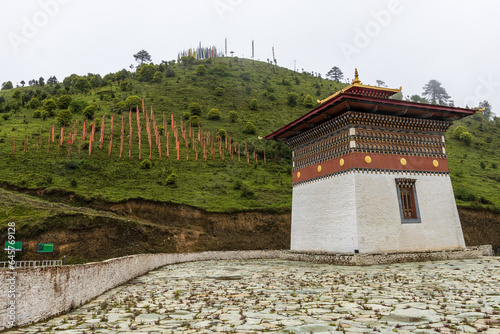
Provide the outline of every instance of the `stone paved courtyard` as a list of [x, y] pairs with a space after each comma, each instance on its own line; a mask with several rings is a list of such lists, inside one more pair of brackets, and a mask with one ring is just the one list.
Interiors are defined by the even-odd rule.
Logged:
[[108, 292], [68, 314], [13, 331], [9, 333], [213, 333], [257, 333], [268, 332], [291, 333], [337, 333], [348, 332], [450, 333], [473, 332], [500, 333], [500, 258], [489, 257], [478, 260], [446, 261], [398, 264], [363, 267], [350, 267], [277, 260], [225, 261], [196, 262], [167, 266], [142, 276]]

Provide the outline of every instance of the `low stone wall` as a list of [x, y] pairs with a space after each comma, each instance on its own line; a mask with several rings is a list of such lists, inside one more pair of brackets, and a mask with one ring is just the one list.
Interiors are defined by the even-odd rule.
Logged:
[[[122, 284], [133, 278], [165, 265], [186, 262], [213, 260], [264, 259], [277, 259], [328, 263], [340, 265], [368, 265], [401, 262], [475, 258], [482, 257], [483, 250], [475, 248], [459, 251], [380, 254], [344, 254], [297, 252], [270, 250], [256, 251], [238, 251], [171, 254], [142, 254], [112, 259], [100, 262], [69, 266], [17, 269], [13, 272], [7, 271], [0, 271], [0, 330], [12, 327], [9, 323], [11, 314], [15, 314], [15, 326], [27, 325], [67, 311], [83, 304], [100, 295], [106, 291]], [[15, 291], [15, 295], [8, 292]], [[15, 280], [11, 281], [14, 276]]]

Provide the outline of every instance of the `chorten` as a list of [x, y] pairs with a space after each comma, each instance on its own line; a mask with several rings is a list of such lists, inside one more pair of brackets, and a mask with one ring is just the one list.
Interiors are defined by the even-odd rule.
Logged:
[[365, 85], [360, 80], [356, 69], [355, 78], [349, 86], [319, 102], [318, 106], [301, 117], [268, 135], [265, 139], [283, 141], [291, 147], [293, 156], [293, 184], [291, 249], [297, 251], [319, 251], [341, 253], [367, 253], [454, 250], [465, 249], [465, 244], [454, 197], [447, 160], [444, 134], [453, 121], [475, 114], [474, 110], [391, 99], [393, 95], [402, 90]]

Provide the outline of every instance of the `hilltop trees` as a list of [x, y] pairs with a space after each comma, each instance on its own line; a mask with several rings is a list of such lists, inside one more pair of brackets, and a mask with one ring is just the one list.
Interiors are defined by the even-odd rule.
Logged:
[[485, 109], [482, 113], [484, 119], [488, 121], [491, 119], [493, 115], [492, 108], [491, 104], [486, 100], [483, 101], [479, 103], [479, 107], [480, 109], [484, 108]]
[[343, 78], [343, 74], [339, 67], [335, 66], [328, 72], [327, 72], [326, 76], [331, 79], [337, 82], [340, 82]]
[[417, 94], [415, 94], [410, 97], [410, 101], [420, 103], [428, 103], [428, 101], [424, 98], [423, 98]]
[[133, 55], [133, 56], [137, 62], [138, 62], [142, 65], [145, 62], [152, 62], [150, 54], [146, 51], [144, 50], [140, 50], [140, 51]]
[[447, 93], [444, 87], [442, 87], [440, 82], [436, 80], [432, 79], [423, 87], [424, 91], [422, 94], [431, 104], [447, 105], [451, 102], [450, 97]]
[[2, 90], [4, 90], [13, 89], [13, 85], [11, 81], [6, 81], [8, 82], [4, 82], [2, 85], [1, 91]]
[[47, 84], [57, 84], [58, 82], [57, 78], [55, 76], [51, 76], [47, 81]]

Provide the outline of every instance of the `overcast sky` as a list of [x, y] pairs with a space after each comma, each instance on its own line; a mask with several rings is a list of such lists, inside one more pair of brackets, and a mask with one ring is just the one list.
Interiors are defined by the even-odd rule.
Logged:
[[223, 51], [226, 36], [229, 50], [239, 57], [251, 57], [251, 42], [255, 40], [255, 58], [265, 61], [272, 58], [273, 44], [278, 65], [293, 69], [295, 60], [297, 69], [318, 72], [324, 76], [332, 66], [339, 66], [347, 79], [353, 77], [354, 67], [358, 67], [362, 83], [375, 85], [376, 80], [383, 80], [391, 88], [403, 87], [404, 95], [421, 94], [423, 86], [431, 79], [439, 80], [458, 106], [472, 106], [485, 99], [492, 104], [494, 113], [500, 114], [500, 37], [500, 1], [490, 0], [354, 0], [349, 1], [323, 0], [194, 0], [185, 1], [150, 0], [0, 0], [0, 83], [9, 80], [15, 84], [24, 80], [54, 75], [61, 81], [70, 74], [98, 73], [102, 75], [127, 68], [135, 62], [132, 55], [142, 49], [147, 50], [155, 63], [176, 58], [179, 51], [196, 46], [201, 42], [203, 46], [215, 45]]

